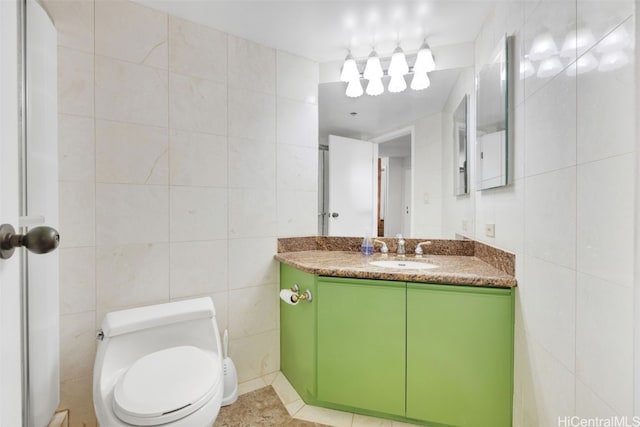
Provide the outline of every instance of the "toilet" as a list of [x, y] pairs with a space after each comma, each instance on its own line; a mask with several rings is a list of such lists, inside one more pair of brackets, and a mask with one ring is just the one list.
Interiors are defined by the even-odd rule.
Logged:
[[215, 309], [210, 297], [182, 301], [112, 312], [106, 315], [98, 332], [99, 342], [94, 366], [93, 399], [98, 423], [103, 427], [135, 426], [198, 427], [212, 426], [219, 412], [223, 395], [223, 370], [220, 337], [215, 316]]

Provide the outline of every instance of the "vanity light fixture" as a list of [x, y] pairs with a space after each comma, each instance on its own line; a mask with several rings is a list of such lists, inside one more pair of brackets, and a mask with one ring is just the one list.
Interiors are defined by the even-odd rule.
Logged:
[[411, 82], [411, 89], [416, 90], [422, 90], [427, 89], [430, 85], [430, 80], [428, 76], [427, 72], [415, 72]]
[[576, 48], [578, 53], [580, 53], [589, 48], [595, 44], [595, 38], [590, 28], [586, 27], [582, 27], [574, 33], [573, 31], [569, 32], [565, 38], [560, 54], [561, 57], [570, 58], [576, 56]]
[[435, 63], [433, 55], [431, 50], [425, 39], [417, 54], [416, 60], [413, 69], [414, 73], [427, 72], [433, 71], [435, 68]]
[[360, 74], [356, 62], [350, 50], [345, 59], [342, 69], [340, 79], [341, 81], [349, 83], [355, 80], [359, 80]]
[[409, 68], [404, 52], [400, 46], [397, 46], [392, 55], [391, 60], [388, 71], [388, 76], [394, 77], [403, 76], [409, 72]]
[[384, 85], [382, 80], [385, 74], [390, 77], [387, 89], [392, 93], [402, 92], [407, 89], [407, 82], [404, 77], [408, 74], [413, 74], [410, 87], [414, 90], [424, 90], [430, 86], [429, 72], [435, 69], [435, 62], [430, 48], [425, 39], [417, 53], [414, 65], [410, 68], [403, 50], [400, 45], [395, 48], [390, 58], [385, 58], [389, 65], [387, 70], [382, 69], [382, 61], [375, 49], [371, 51], [367, 59], [362, 76], [359, 72], [358, 64], [349, 50], [342, 67], [340, 80], [347, 83], [346, 93], [348, 97], [355, 98], [360, 96], [364, 93], [361, 78], [367, 79], [366, 88], [366, 93], [371, 96], [378, 96], [384, 92]]
[[366, 80], [380, 79], [384, 76], [384, 72], [381, 65], [380, 59], [376, 51], [372, 50], [368, 57], [364, 71], [363, 76]]
[[534, 38], [529, 54], [529, 59], [533, 61], [545, 60], [553, 56], [558, 54], [558, 49], [556, 44], [553, 38], [549, 32], [544, 33], [540, 34]]
[[383, 93], [384, 91], [384, 86], [382, 82], [382, 78], [381, 77], [379, 78], [374, 78], [370, 79], [367, 85], [366, 92], [368, 95], [373, 96], [377, 96]]
[[547, 78], [553, 76], [562, 70], [563, 66], [561, 60], [557, 56], [553, 56], [541, 62], [539, 66], [538, 70], [536, 74], [538, 78]]
[[360, 97], [363, 93], [363, 89], [359, 78], [349, 82], [347, 86], [346, 93], [347, 97], [354, 98]]
[[628, 64], [630, 60], [628, 56], [625, 52], [620, 50], [615, 52], [607, 53], [602, 56], [598, 67], [598, 71], [602, 72], [613, 71], [621, 68]]
[[405, 79], [403, 75], [396, 75], [391, 77], [388, 87], [389, 92], [394, 93], [398, 93], [404, 91], [407, 87]]
[[566, 72], [567, 76], [573, 77], [574, 76], [587, 73], [597, 68], [599, 64], [597, 59], [592, 53], [588, 52], [579, 58], [572, 64], [568, 68]]

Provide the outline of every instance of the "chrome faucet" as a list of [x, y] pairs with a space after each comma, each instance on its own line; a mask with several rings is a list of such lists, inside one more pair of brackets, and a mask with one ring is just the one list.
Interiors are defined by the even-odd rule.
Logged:
[[421, 242], [416, 246], [415, 253], [417, 255], [421, 255], [424, 253], [423, 250], [422, 245], [430, 245], [433, 243], [430, 241], [424, 241], [426, 242]]
[[400, 233], [396, 236], [398, 239], [398, 244], [397, 251], [397, 255], [405, 255], [406, 251], [405, 245], [405, 241]]
[[384, 242], [380, 240], [376, 239], [375, 238], [374, 243], [378, 243], [382, 245], [381, 246], [380, 252], [383, 254], [387, 254], [388, 252], [388, 248], [385, 242]]

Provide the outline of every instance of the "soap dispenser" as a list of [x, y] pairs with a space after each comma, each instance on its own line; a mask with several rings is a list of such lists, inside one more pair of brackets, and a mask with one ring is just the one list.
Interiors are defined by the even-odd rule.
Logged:
[[364, 256], [372, 255], [374, 251], [374, 247], [373, 242], [369, 235], [367, 233], [364, 238], [361, 247], [361, 251]]

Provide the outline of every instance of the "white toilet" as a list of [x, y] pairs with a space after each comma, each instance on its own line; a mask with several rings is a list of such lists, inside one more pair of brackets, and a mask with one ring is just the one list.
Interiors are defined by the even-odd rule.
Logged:
[[103, 321], [94, 367], [93, 398], [98, 423], [103, 427], [138, 426], [189, 427], [211, 427], [219, 412], [223, 393], [222, 357], [219, 332], [216, 322], [214, 305], [208, 297], [107, 313]]

